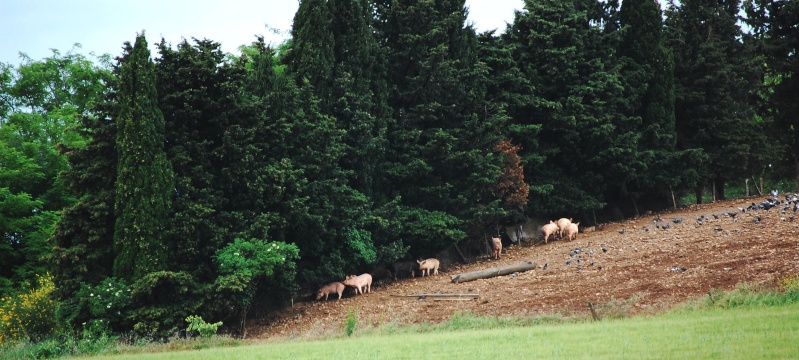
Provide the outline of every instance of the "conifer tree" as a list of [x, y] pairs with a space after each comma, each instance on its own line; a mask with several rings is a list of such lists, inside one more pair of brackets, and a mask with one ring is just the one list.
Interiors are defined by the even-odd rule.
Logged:
[[695, 191], [697, 202], [701, 202], [702, 187], [711, 185], [716, 190], [715, 199], [725, 199], [724, 186], [727, 181], [740, 179], [759, 172], [767, 153], [771, 151], [768, 146], [753, 146], [753, 144], [768, 144], [762, 122], [756, 118], [753, 106], [758, 89], [760, 68], [756, 57], [742, 40], [743, 34], [738, 22], [739, 0], [723, 1], [689, 0], [678, 4], [671, 2], [667, 14], [667, 36], [675, 57], [675, 109], [678, 150], [701, 148], [707, 157], [707, 162], [695, 170], [701, 180]]
[[243, 73], [227, 62], [219, 44], [209, 40], [194, 40], [194, 45], [185, 40], [173, 51], [162, 38], [156, 65], [159, 107], [164, 115], [167, 145], [165, 150], [175, 172], [175, 188], [171, 215], [166, 237], [171, 245], [170, 252], [174, 257], [175, 269], [185, 270], [206, 281], [213, 277], [211, 273], [211, 258], [217, 250], [232, 239], [230, 225], [218, 216], [224, 202], [224, 196], [220, 182], [220, 172], [223, 165], [218, 154], [222, 144], [227, 117], [237, 105], [236, 97]]
[[631, 197], [634, 205], [638, 197], [646, 195], [662, 195], [677, 186], [680, 180], [680, 173], [674, 165], [679, 157], [675, 152], [676, 136], [674, 109], [673, 57], [662, 38], [663, 27], [661, 11], [658, 2], [647, 0], [623, 0], [618, 14], [620, 30], [617, 56], [621, 65], [621, 78], [625, 87], [623, 107], [624, 115], [639, 120], [641, 137], [638, 146], [637, 153], [644, 170], [628, 184], [622, 184], [626, 189], [626, 194], [617, 195]]
[[767, 120], [773, 118], [777, 127], [776, 135], [786, 147], [784, 167], [791, 170], [777, 173], [794, 177], [796, 189], [799, 192], [799, 102], [795, 99], [799, 98], [799, 58], [796, 53], [799, 48], [799, 33], [796, 28], [799, 23], [799, 4], [795, 1], [781, 1], [747, 0], [746, 5], [748, 21], [758, 42], [760, 50], [764, 56], [768, 71], [764, 83], [766, 90], [766, 103], [763, 115]]
[[[596, 1], [526, 1], [525, 12], [518, 12], [511, 28], [505, 35], [506, 41], [512, 44], [519, 66], [534, 88], [532, 95], [537, 98], [535, 105], [514, 123], [527, 124], [534, 122], [541, 125], [537, 152], [545, 158], [543, 164], [530, 173], [531, 177], [527, 181], [534, 184], [530, 196], [530, 207], [533, 214], [553, 215], [600, 209], [606, 205], [606, 192], [616, 186], [629, 182], [642, 167], [635, 154], [640, 136], [635, 120], [621, 114], [622, 88], [617, 68], [612, 63], [612, 50], [601, 26], [606, 16]], [[523, 149], [522, 158], [526, 156], [527, 149]]]
[[486, 67], [478, 61], [477, 37], [473, 28], [464, 25], [467, 14], [464, 2], [456, 0], [427, 2], [397, 0], [378, 3], [376, 31], [387, 53], [389, 100], [393, 113], [387, 135], [389, 144], [379, 192], [381, 197], [397, 205], [395, 218], [400, 219], [398, 236], [409, 241], [413, 251], [419, 254], [430, 254], [464, 238], [468, 230], [476, 225], [478, 214], [496, 200], [488, 189], [499, 177], [504, 157], [492, 151], [502, 137], [504, 117], [483, 116], [480, 110], [485, 105]]
[[134, 281], [151, 272], [167, 269], [168, 259], [165, 231], [170, 212], [171, 197], [174, 190], [172, 168], [164, 151], [164, 118], [157, 104], [156, 83], [156, 74], [144, 34], [137, 35], [134, 46], [127, 46], [125, 56], [130, 58], [121, 65], [118, 99], [120, 108], [117, 123], [117, 149], [118, 159], [115, 210], [116, 218], [114, 236], [114, 273], [116, 277]]

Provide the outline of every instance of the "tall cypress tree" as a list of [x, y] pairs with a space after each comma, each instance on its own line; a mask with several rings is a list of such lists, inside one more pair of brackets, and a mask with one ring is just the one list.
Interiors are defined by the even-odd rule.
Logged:
[[799, 47], [799, 31], [796, 26], [799, 22], [799, 4], [795, 1], [781, 1], [747, 0], [746, 5], [749, 24], [753, 29], [768, 67], [765, 84], [766, 90], [766, 104], [763, 112], [766, 119], [773, 118], [776, 123], [778, 136], [786, 146], [784, 167], [790, 169], [782, 174], [794, 177], [797, 192], [799, 189], [799, 101], [799, 57], [796, 52]]
[[[540, 142], [537, 151], [546, 158], [541, 166], [531, 172], [529, 182], [536, 184], [530, 197], [530, 206], [533, 213], [539, 215], [572, 214], [576, 211], [598, 210], [606, 205], [607, 191], [630, 181], [641, 167], [636, 157], [639, 135], [635, 119], [625, 116], [621, 111], [622, 87], [606, 36], [600, 26], [606, 15], [597, 1], [526, 1], [525, 12], [517, 12], [513, 26], [505, 35], [507, 42], [514, 44], [514, 53], [520, 67], [534, 88], [532, 95], [538, 98], [534, 106], [519, 120], [519, 124], [528, 124], [532, 120], [541, 125]], [[527, 149], [523, 149], [522, 157], [526, 156]]]
[[661, 11], [658, 2], [647, 0], [623, 0], [619, 13], [620, 35], [617, 54], [621, 68], [621, 78], [625, 87], [624, 96], [624, 115], [640, 120], [639, 130], [642, 135], [637, 152], [644, 169], [630, 184], [625, 184], [628, 194], [633, 200], [645, 194], [662, 195], [679, 183], [680, 175], [673, 166], [678, 157], [675, 153], [676, 135], [674, 112], [674, 90], [673, 57], [662, 38], [663, 26]]
[[410, 240], [414, 253], [425, 256], [464, 238], [468, 229], [473, 226], [481, 210], [496, 200], [486, 188], [497, 181], [504, 158], [492, 151], [502, 136], [502, 117], [488, 117], [480, 110], [485, 103], [486, 68], [478, 59], [477, 37], [473, 28], [465, 25], [467, 14], [463, 1], [456, 0], [425, 2], [398, 0], [379, 2], [377, 9], [377, 32], [387, 52], [389, 101], [393, 114], [388, 130], [389, 150], [380, 185], [381, 198], [397, 203], [395, 218], [401, 221], [399, 233], [401, 238]]
[[127, 46], [125, 55], [130, 59], [122, 64], [119, 81], [120, 85], [118, 97], [120, 107], [117, 122], [117, 146], [118, 160], [115, 209], [116, 220], [114, 235], [114, 276], [130, 280], [136, 280], [149, 273], [167, 269], [167, 247], [164, 237], [170, 210], [171, 198], [174, 189], [172, 168], [164, 151], [164, 118], [158, 107], [156, 89], [156, 74], [144, 34], [138, 34], [133, 47]]
[[696, 170], [703, 182], [696, 188], [697, 202], [701, 202], [702, 185], [713, 185], [718, 199], [724, 199], [725, 182], [748, 177], [748, 174], [759, 173], [766, 155], [771, 150], [766, 146], [753, 146], [753, 144], [768, 144], [762, 123], [756, 118], [753, 106], [759, 83], [759, 65], [756, 58], [742, 41], [743, 34], [737, 22], [740, 0], [725, 1], [690, 0], [680, 2], [679, 6], [672, 1], [667, 12], [667, 36], [675, 55], [675, 112], [678, 137], [677, 142], [678, 149], [702, 148], [708, 162]]
[[160, 108], [164, 115], [167, 144], [165, 150], [175, 173], [175, 184], [171, 220], [167, 230], [170, 253], [174, 255], [174, 270], [185, 270], [206, 281], [211, 278], [211, 258], [217, 250], [233, 238], [228, 238], [233, 230], [226, 226], [232, 225], [220, 218], [219, 213], [225, 200], [220, 181], [220, 169], [224, 166], [217, 152], [221, 147], [228, 114], [237, 106], [236, 95], [242, 80], [242, 72], [224, 61], [225, 56], [218, 43], [208, 40], [195, 40], [193, 45], [184, 40], [174, 51], [162, 40], [159, 46], [160, 57], [156, 60], [157, 86]]

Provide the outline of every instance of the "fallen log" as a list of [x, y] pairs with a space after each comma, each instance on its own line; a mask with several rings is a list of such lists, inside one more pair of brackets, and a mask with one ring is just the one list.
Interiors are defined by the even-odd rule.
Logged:
[[526, 271], [537, 268], [537, 263], [530, 261], [526, 262], [504, 266], [496, 267], [470, 272], [455, 275], [451, 275], [451, 281], [454, 283], [459, 283], [505, 275]]

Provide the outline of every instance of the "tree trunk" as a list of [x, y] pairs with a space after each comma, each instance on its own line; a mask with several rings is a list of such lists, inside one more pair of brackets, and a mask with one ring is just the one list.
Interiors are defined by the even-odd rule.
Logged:
[[796, 169], [795, 170], [795, 180], [796, 192], [799, 193], [799, 160], [798, 158], [795, 162]]
[[702, 201], [703, 189], [702, 185], [697, 185], [696, 189], [695, 187], [696, 204], [702, 204]]
[[714, 186], [716, 194], [715, 193], [714, 198], [717, 200], [726, 200], [725, 191], [725, 180], [722, 178], [718, 178], [718, 177], [714, 179]]
[[504, 266], [496, 267], [470, 272], [450, 276], [453, 283], [459, 283], [505, 275], [512, 274], [512, 273], [528, 271], [537, 267], [537, 263], [530, 261]]

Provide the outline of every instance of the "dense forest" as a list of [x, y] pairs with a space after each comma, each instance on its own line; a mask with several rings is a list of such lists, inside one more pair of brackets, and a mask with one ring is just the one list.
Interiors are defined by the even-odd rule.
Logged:
[[675, 199], [711, 192], [722, 200], [727, 186], [755, 178], [792, 179], [799, 184], [799, 1], [672, 0], [663, 10], [655, 0], [528, 0], [505, 30], [477, 33], [468, 22], [464, 0], [301, 0], [288, 41], [274, 46], [259, 38], [235, 54], [222, 53], [219, 42], [199, 38], [173, 45], [161, 40], [152, 55], [144, 31], [123, 45], [121, 54], [90, 59], [75, 49], [39, 60], [23, 57], [20, 65], [0, 64], [0, 295], [3, 299], [52, 283], [52, 321], [25, 332], [26, 337], [47, 334], [57, 327], [75, 330], [90, 327], [151, 337], [175, 331], [189, 315], [240, 325], [255, 308], [270, 312], [327, 282], [396, 262], [432, 256], [455, 245], [474, 255], [498, 228], [535, 218], [574, 217], [586, 224], [628, 217], [675, 206]]

